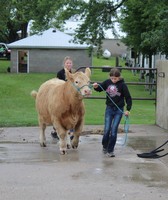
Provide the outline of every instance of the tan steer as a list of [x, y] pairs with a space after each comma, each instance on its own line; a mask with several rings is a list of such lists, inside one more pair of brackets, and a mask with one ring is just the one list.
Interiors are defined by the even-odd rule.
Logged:
[[45, 131], [47, 125], [53, 125], [57, 131], [60, 139], [60, 150], [61, 154], [65, 154], [67, 151], [67, 145], [70, 145], [68, 139], [67, 134], [69, 129], [74, 129], [74, 137], [71, 143], [73, 148], [77, 148], [79, 141], [79, 137], [83, 127], [85, 110], [83, 101], [83, 97], [91, 94], [90, 82], [89, 78], [91, 74], [90, 68], [86, 68], [85, 73], [81, 72], [77, 72], [73, 74], [69, 73], [66, 69], [66, 75], [67, 81], [65, 81], [55, 78], [47, 81], [40, 86], [38, 92], [32, 90], [31, 94], [36, 100], [36, 107], [38, 114], [39, 125], [41, 129], [40, 136], [40, 145], [44, 147], [46, 146], [46, 142]]

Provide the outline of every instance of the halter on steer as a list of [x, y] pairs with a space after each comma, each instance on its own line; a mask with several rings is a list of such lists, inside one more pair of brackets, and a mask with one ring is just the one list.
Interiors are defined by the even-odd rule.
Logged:
[[82, 95], [81, 90], [83, 87], [88, 86], [88, 88], [92, 89], [93, 88], [92, 84], [86, 84], [80, 87], [76, 86], [73, 82], [72, 84], [79, 93], [83, 96], [84, 96], [86, 95]]

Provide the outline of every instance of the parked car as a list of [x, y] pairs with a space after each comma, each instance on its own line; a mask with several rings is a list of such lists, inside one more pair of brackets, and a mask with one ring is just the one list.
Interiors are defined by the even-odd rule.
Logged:
[[0, 43], [0, 58], [8, 58], [6, 59], [10, 60], [11, 51], [5, 43]]

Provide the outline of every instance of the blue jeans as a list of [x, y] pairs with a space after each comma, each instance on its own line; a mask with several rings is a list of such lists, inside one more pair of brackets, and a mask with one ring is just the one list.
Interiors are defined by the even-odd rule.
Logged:
[[123, 114], [123, 108], [120, 108], [120, 111], [117, 107], [113, 107], [107, 106], [105, 112], [105, 121], [104, 134], [102, 140], [103, 149], [104, 147], [109, 153], [114, 151], [115, 144], [116, 144], [118, 128], [119, 125]]

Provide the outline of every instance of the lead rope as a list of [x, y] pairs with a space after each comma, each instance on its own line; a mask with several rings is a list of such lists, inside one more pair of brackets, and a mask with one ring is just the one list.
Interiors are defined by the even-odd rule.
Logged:
[[124, 116], [124, 128], [125, 136], [122, 144], [120, 145], [124, 146], [125, 146], [125, 145], [127, 141], [129, 129], [129, 116], [124, 115], [124, 113], [117, 105], [112, 99], [110, 96], [103, 88], [100, 84], [98, 84], [99, 86], [106, 94], [111, 101], [117, 108]]
[[82, 95], [81, 90], [83, 87], [88, 86], [91, 90], [93, 88], [92, 84], [86, 84], [80, 87], [77, 86], [73, 83], [72, 82], [73, 87], [83, 96], [85, 95]]
[[161, 158], [167, 155], [168, 155], [168, 153], [167, 153], [160, 155], [156, 154], [165, 150], [164, 149], [160, 149], [168, 143], [168, 140], [165, 142], [161, 145], [155, 149], [149, 152], [145, 153], [137, 154], [138, 157], [143, 158], [153, 158], [151, 159]]

